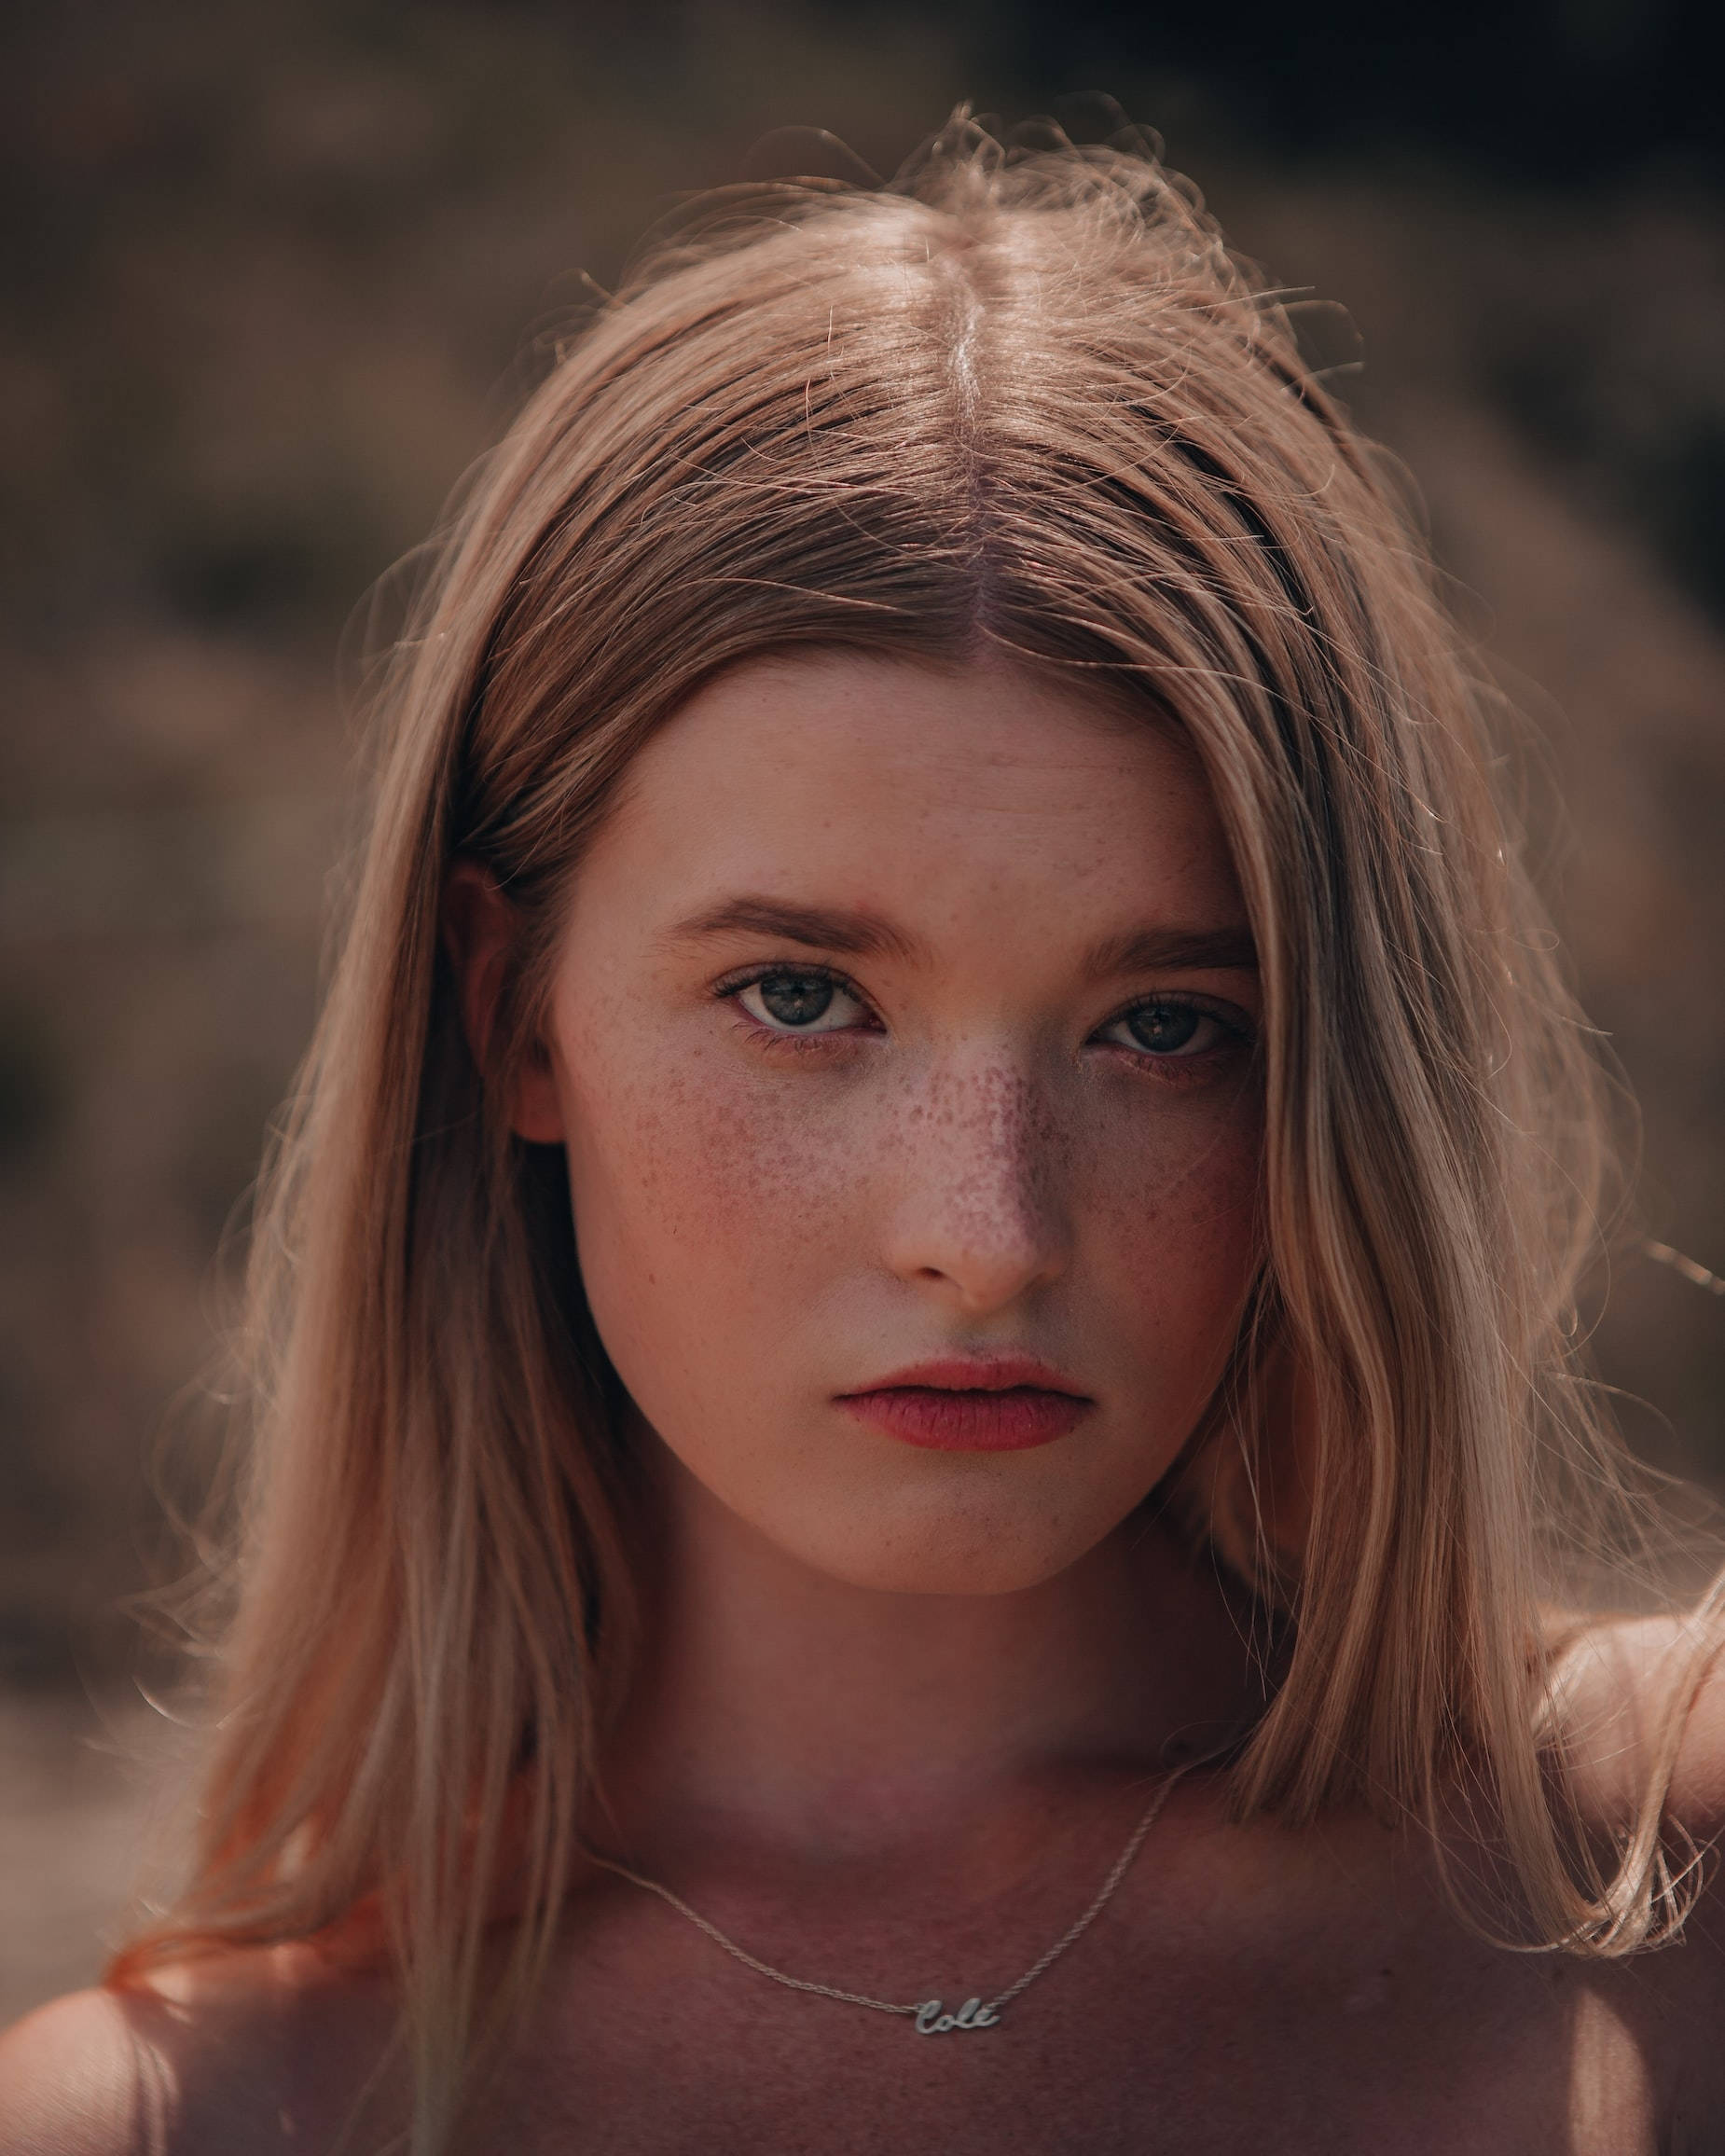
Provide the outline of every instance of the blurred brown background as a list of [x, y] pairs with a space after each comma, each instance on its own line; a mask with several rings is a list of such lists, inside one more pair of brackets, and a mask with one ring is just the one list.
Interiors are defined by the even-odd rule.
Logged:
[[[1365, 367], [1338, 385], [1417, 476], [1460, 609], [1545, 739], [1532, 820], [1585, 997], [1643, 1103], [1645, 1229], [1725, 1272], [1725, 221], [1699, 13], [1649, 0], [1506, 0], [1389, 24], [1382, 9], [1138, 7], [1128, 23], [1091, 0], [919, 7], [657, 0], [632, 7], [278, 0], [129, 8], [99, 0], [13, 16], [0, 61], [6, 296], [0, 348], [5, 719], [0, 872], [0, 2020], [90, 1972], [134, 1859], [145, 1781], [124, 1762], [139, 1731], [131, 1629], [113, 1611], [154, 1560], [149, 1453], [213, 1345], [225, 1263], [217, 1254], [312, 1017], [325, 880], [343, 836], [352, 684], [338, 658], [367, 586], [427, 532], [457, 475], [500, 428], [531, 367], [527, 339], [579, 300], [578, 270], [609, 283], [641, 228], [685, 190], [808, 161], [769, 131], [819, 125], [887, 172], [963, 96], [1011, 117], [1062, 110], [1076, 132], [1107, 131], [1099, 88], [1163, 133], [1244, 250], [1352, 312]], [[1725, 1302], [1633, 1255], [1619, 1263], [1600, 1346], [1636, 1446], [1658, 1462], [1725, 1486]], [[1332, 317], [1312, 326], [1338, 361], [1356, 348]]]

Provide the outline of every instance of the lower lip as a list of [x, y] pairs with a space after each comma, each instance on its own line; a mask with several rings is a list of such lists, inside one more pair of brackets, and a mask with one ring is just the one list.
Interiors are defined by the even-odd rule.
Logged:
[[981, 1452], [1014, 1451], [1045, 1445], [1069, 1433], [1095, 1403], [1066, 1393], [1027, 1387], [995, 1390], [896, 1387], [839, 1397], [841, 1406], [903, 1442], [926, 1449]]

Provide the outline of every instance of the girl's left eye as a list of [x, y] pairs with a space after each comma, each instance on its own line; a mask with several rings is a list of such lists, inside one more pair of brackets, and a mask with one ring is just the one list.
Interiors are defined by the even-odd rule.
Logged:
[[1149, 999], [1123, 1014], [1104, 1030], [1104, 1037], [1161, 1059], [1194, 1058], [1227, 1043], [1237, 1035], [1221, 1017], [1194, 1004], [1166, 999]]
[[756, 1023], [776, 1033], [809, 1035], [841, 1030], [854, 1026], [867, 1014], [859, 998], [834, 976], [821, 972], [782, 969], [760, 974], [728, 991]]

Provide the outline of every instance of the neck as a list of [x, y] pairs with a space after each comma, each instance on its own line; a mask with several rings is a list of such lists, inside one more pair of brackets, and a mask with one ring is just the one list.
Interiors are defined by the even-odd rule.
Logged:
[[1135, 1517], [1059, 1577], [1009, 1595], [907, 1595], [852, 1585], [811, 1569], [767, 1541], [669, 1460], [655, 1497], [662, 1560], [649, 1584], [645, 1652], [632, 1698], [606, 1758], [600, 1783], [609, 1821], [595, 1835], [640, 1861], [691, 1836], [825, 1859], [938, 1841], [1015, 1798], [1056, 1798], [1087, 1778], [1143, 1775], [1219, 1742], [1263, 1704], [1263, 1683], [1240, 1621], [1213, 1575], [1154, 1518]]

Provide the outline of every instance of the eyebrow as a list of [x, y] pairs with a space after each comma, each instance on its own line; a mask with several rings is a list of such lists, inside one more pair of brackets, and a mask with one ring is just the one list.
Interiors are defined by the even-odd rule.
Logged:
[[1106, 938], [1087, 953], [1083, 969], [1090, 978], [1101, 979], [1130, 973], [1177, 971], [1255, 971], [1258, 958], [1252, 933], [1243, 923], [1203, 929], [1174, 926], [1139, 929]]
[[[663, 941], [680, 943], [718, 936], [752, 934], [776, 938], [809, 948], [866, 957], [889, 956], [912, 963], [927, 957], [927, 948], [917, 937], [870, 911], [800, 905], [762, 896], [743, 894], [683, 921], [667, 932]], [[1090, 978], [1102, 979], [1137, 972], [1254, 970], [1257, 951], [1249, 930], [1242, 924], [1203, 929], [1176, 926], [1140, 928], [1104, 938], [1085, 955], [1082, 970]]]
[[680, 923], [666, 933], [666, 942], [682, 942], [726, 934], [754, 934], [791, 942], [814, 949], [834, 950], [856, 956], [891, 956], [909, 961], [926, 955], [919, 941], [876, 914], [864, 911], [800, 905], [759, 896], [743, 895]]

